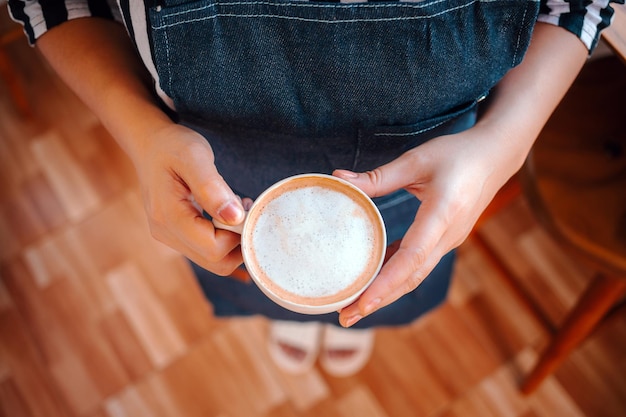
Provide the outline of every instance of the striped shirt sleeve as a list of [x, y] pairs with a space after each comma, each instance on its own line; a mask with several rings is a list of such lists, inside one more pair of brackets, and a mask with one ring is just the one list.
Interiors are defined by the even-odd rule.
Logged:
[[38, 38], [48, 30], [65, 22], [72, 19], [84, 17], [98, 17], [113, 20], [121, 21], [117, 5], [106, 0], [9, 0], [8, 3], [10, 15], [14, 20], [22, 25], [25, 33], [31, 45], [35, 43]]
[[541, 0], [538, 21], [548, 23], [559, 26], [575, 34], [583, 43], [587, 48], [590, 53], [595, 49], [600, 37], [601, 31], [609, 25], [613, 17], [614, 11], [609, 3], [617, 3], [624, 4], [624, 0]]

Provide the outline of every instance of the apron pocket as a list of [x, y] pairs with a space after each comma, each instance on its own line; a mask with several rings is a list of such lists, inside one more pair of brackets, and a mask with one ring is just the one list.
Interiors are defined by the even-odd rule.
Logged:
[[481, 98], [457, 107], [447, 112], [414, 124], [394, 126], [380, 126], [370, 129], [359, 129], [359, 143], [353, 171], [365, 171], [374, 169], [395, 159], [407, 151], [416, 147], [436, 137], [460, 132], [472, 126], [476, 122], [477, 103], [482, 100], [484, 94]]

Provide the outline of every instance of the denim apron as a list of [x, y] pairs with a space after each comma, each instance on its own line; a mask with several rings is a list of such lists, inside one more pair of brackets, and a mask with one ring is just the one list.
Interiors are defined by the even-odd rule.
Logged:
[[[521, 61], [529, 43], [539, 7], [537, 0], [425, 0], [417, 2], [332, 2], [286, 0], [163, 0], [149, 9], [153, 55], [160, 80], [160, 87], [174, 102], [179, 122], [201, 133], [211, 143], [219, 172], [238, 195], [254, 198], [273, 183], [288, 176], [308, 172], [330, 173], [339, 168], [361, 171], [373, 169], [432, 138], [465, 130], [475, 124], [477, 102], [513, 67]], [[273, 319], [337, 322], [337, 314], [306, 316], [284, 310], [265, 297], [254, 285], [218, 277], [194, 265], [199, 281], [217, 316], [261, 314]], [[447, 254], [420, 287], [389, 306], [360, 321], [356, 327], [407, 324], [445, 299], [452, 271], [454, 253]], [[389, 243], [401, 238], [412, 222], [420, 203], [404, 190], [376, 199], [388, 229]]]

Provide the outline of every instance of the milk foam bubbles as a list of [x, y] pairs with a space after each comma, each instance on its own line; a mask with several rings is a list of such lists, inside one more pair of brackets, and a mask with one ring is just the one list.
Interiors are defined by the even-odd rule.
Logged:
[[347, 288], [371, 267], [371, 255], [374, 249], [376, 238], [366, 210], [345, 194], [325, 187], [313, 186], [293, 189], [278, 196], [266, 204], [254, 227], [253, 239], [251, 243], [259, 269], [265, 275], [276, 285], [286, 291], [301, 297], [321, 297], [335, 294]]

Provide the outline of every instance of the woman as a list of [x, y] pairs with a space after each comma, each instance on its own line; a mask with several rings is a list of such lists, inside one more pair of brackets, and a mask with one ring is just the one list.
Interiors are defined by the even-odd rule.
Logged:
[[[407, 324], [444, 300], [452, 271], [453, 249], [461, 244], [495, 193], [520, 167], [539, 132], [577, 74], [613, 14], [607, 2], [489, 0], [441, 0], [340, 3], [276, 0], [167, 0], [159, 1], [121, 0], [116, 8], [101, 0], [68, 3], [10, 0], [10, 12], [60, 75], [95, 112], [130, 157], [137, 170], [153, 235], [191, 259], [199, 281], [218, 316], [262, 314], [274, 320], [269, 340], [271, 353], [279, 365], [290, 372], [301, 372], [311, 367], [322, 344], [322, 363], [332, 375], [354, 374], [367, 360], [373, 341], [370, 327]], [[271, 304], [253, 285], [223, 278], [242, 263], [238, 235], [215, 229], [203, 212], [229, 225], [243, 222], [243, 206], [275, 181], [300, 172], [327, 172], [348, 180], [375, 198], [386, 222], [390, 241], [400, 245], [369, 289], [355, 303], [339, 312], [339, 322], [348, 330], [337, 327], [337, 315], [300, 316]], [[476, 120], [477, 103], [489, 93], [489, 105]]]

